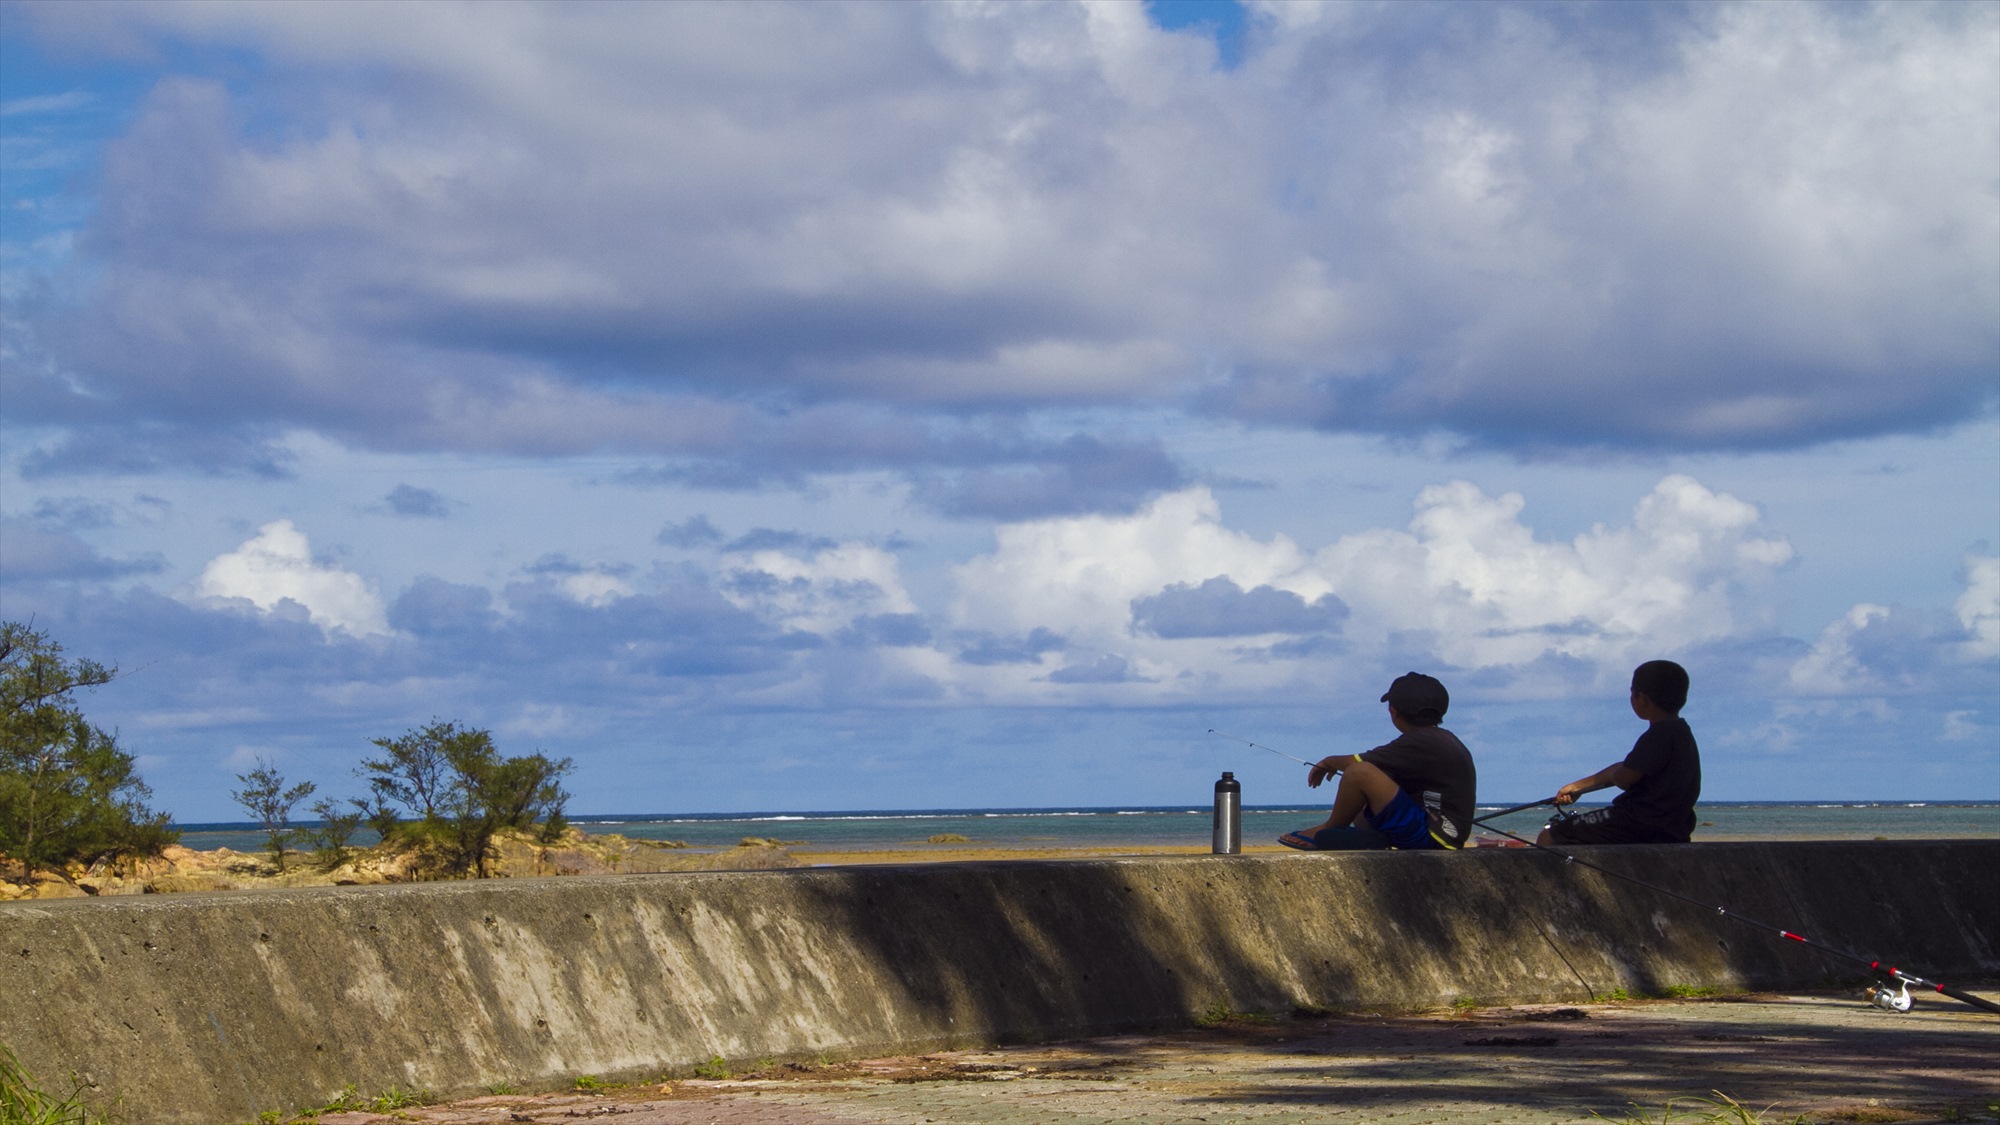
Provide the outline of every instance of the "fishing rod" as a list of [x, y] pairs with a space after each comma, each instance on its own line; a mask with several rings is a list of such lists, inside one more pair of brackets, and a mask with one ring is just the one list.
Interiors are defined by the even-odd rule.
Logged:
[[1475, 818], [1471, 823], [1478, 826], [1485, 826], [1487, 821], [1530, 809], [1546, 805], [1552, 805], [1556, 803], [1556, 799], [1551, 797], [1490, 813], [1483, 817]]
[[[1615, 870], [1588, 861], [1525, 838], [1501, 828], [1491, 829], [1530, 847], [1561, 857], [1565, 863], [1579, 865], [1693, 905], [1714, 911], [1718, 915], [1804, 945], [1828, 956], [1866, 966], [1871, 972], [1887, 977], [1900, 985], [1900, 991], [1892, 992], [1886, 987], [1870, 988], [1870, 1001], [1886, 1010], [1907, 1012], [1913, 1003], [1907, 991], [1912, 986], [1933, 991], [1995, 1014], [2000, 1014], [2000, 1004], [1903, 971], [1895, 967], [1815, 941], [1803, 935], [1766, 923]], [[1487, 820], [1519, 809], [1492, 814]]]

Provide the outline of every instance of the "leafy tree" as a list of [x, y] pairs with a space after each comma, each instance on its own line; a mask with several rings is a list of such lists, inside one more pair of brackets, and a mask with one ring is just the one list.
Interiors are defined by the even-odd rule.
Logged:
[[452, 780], [450, 773], [450, 747], [456, 742], [477, 732], [460, 731], [455, 722], [434, 719], [428, 725], [413, 729], [400, 738], [377, 738], [371, 743], [387, 752], [381, 759], [363, 759], [362, 770], [371, 787], [380, 797], [399, 803], [424, 820], [434, 819], [439, 805], [446, 799]]
[[401, 820], [397, 808], [380, 793], [371, 793], [367, 801], [355, 800], [354, 804], [361, 814], [363, 822], [383, 841], [388, 841], [394, 836]]
[[237, 775], [246, 788], [232, 792], [232, 797], [258, 821], [268, 835], [268, 846], [278, 870], [284, 872], [286, 843], [297, 834], [290, 827], [291, 810], [317, 788], [311, 781], [301, 782], [288, 788], [283, 777], [269, 760], [258, 758], [256, 768], [245, 774]]
[[350, 799], [345, 810], [338, 801], [328, 798], [314, 803], [310, 808], [320, 821], [320, 827], [307, 833], [307, 838], [314, 846], [316, 861], [329, 870], [340, 865], [347, 857], [349, 841], [369, 811], [369, 805], [361, 800]]
[[[568, 797], [560, 782], [573, 766], [569, 759], [552, 760], [539, 753], [518, 757], [503, 757], [495, 750], [490, 732], [461, 727], [454, 721], [433, 721], [398, 738], [373, 739], [373, 744], [388, 752], [383, 758], [364, 761], [362, 770], [375, 794], [368, 820], [387, 838], [395, 832], [412, 841], [432, 843], [441, 853], [441, 864], [451, 871], [488, 877], [493, 838], [501, 831], [539, 828], [543, 840], [554, 840], [566, 827], [563, 811]], [[387, 808], [392, 799], [420, 817], [413, 825], [399, 825]]]
[[165, 814], [152, 812], [143, 803], [152, 793], [135, 772], [133, 756], [118, 748], [115, 736], [87, 722], [72, 694], [112, 682], [117, 669], [86, 659], [64, 660], [61, 645], [28, 625], [0, 622], [0, 852], [20, 862], [28, 873], [123, 855], [157, 854], [178, 839]]
[[477, 732], [479, 738], [461, 740], [452, 746], [451, 765], [457, 779], [453, 825], [459, 864], [482, 878], [487, 878], [492, 838], [504, 829], [528, 830], [541, 821], [539, 837], [546, 842], [558, 837], [566, 825], [563, 810], [569, 795], [560, 786], [561, 777], [573, 767], [570, 759], [553, 761], [538, 753], [520, 757], [500, 758], [485, 731]]

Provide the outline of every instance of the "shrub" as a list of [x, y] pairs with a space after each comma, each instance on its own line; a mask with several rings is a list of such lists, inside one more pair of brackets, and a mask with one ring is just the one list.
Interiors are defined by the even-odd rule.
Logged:
[[151, 812], [143, 802], [152, 792], [137, 776], [133, 756], [119, 748], [115, 736], [87, 722], [73, 698], [74, 693], [112, 683], [117, 670], [88, 660], [64, 660], [62, 647], [43, 633], [17, 623], [0, 623], [0, 852], [21, 864], [25, 874], [124, 855], [157, 854], [178, 839], [165, 814]]
[[[487, 877], [494, 836], [506, 829], [533, 830], [544, 844], [557, 840], [568, 826], [563, 812], [568, 796], [560, 782], [573, 766], [570, 759], [552, 760], [539, 753], [516, 757], [501, 757], [487, 731], [459, 727], [455, 721], [434, 721], [399, 738], [374, 740], [386, 753], [382, 758], [363, 761], [363, 770], [376, 800], [366, 816], [383, 836], [415, 847], [428, 865], [443, 872]], [[399, 822], [394, 815], [392, 801], [417, 815], [414, 822]]]
[[308, 781], [287, 787], [284, 778], [268, 759], [258, 758], [255, 769], [236, 777], [246, 788], [232, 792], [232, 798], [255, 818], [267, 834], [267, 846], [279, 871], [285, 871], [286, 844], [298, 834], [289, 826], [291, 810], [316, 789], [314, 783]]

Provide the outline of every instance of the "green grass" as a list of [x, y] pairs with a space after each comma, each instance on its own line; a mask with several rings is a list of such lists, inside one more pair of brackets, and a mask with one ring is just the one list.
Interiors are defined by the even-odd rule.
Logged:
[[0, 1046], [0, 1125], [102, 1125], [109, 1119], [85, 1107], [81, 1098], [83, 1083], [72, 1075], [70, 1092], [60, 1096], [41, 1090], [27, 1074], [11, 1050]]
[[1256, 1012], [1242, 1012], [1234, 1010], [1226, 1000], [1219, 1000], [1212, 1003], [1194, 1017], [1194, 1023], [1199, 1027], [1210, 1028], [1233, 1022], [1274, 1023], [1274, 1017], [1268, 1013]]
[[706, 1079], [721, 1080], [731, 1078], [733, 1074], [726, 1060], [721, 1055], [714, 1055], [710, 1060], [695, 1067], [692, 1073], [697, 1077]]
[[519, 1087], [511, 1083], [505, 1082], [499, 1082], [489, 1085], [486, 1089], [489, 1094], [497, 1096], [513, 1095], [519, 1092]]
[[1469, 996], [1462, 996], [1453, 1001], [1451, 1006], [1454, 1011], [1465, 1012], [1481, 1007], [1479, 1001]]
[[1720, 995], [1724, 992], [1721, 988], [1709, 986], [1679, 985], [1669, 985], [1660, 990], [1658, 995], [1665, 997], [1687, 999], [1709, 997]]
[[593, 1075], [579, 1075], [574, 1081], [573, 1085], [576, 1090], [584, 1092], [599, 1092], [618, 1088], [619, 1084], [606, 1081]]
[[360, 1095], [355, 1084], [349, 1083], [334, 1095], [327, 1104], [315, 1110], [307, 1111], [306, 1116], [314, 1116], [332, 1113], [367, 1109], [367, 1100]]
[[1607, 1002], [1628, 1001], [1634, 999], [1633, 995], [1625, 988], [1620, 987], [1606, 992], [1593, 994], [1593, 1002]]
[[393, 1086], [369, 1101], [369, 1108], [378, 1113], [387, 1113], [400, 1109], [430, 1104], [435, 1099], [428, 1091], [408, 1090]]

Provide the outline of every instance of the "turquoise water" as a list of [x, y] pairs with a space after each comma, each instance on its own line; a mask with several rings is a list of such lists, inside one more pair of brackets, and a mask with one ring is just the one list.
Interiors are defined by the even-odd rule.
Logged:
[[[728, 847], [748, 836], [803, 842], [822, 849], [862, 850], [924, 842], [931, 835], [958, 834], [975, 844], [1002, 847], [1146, 847], [1175, 844], [1205, 846], [1210, 842], [1211, 810], [1206, 806], [1169, 808], [926, 810], [676, 815], [672, 814], [576, 815], [571, 821], [586, 832], [682, 842], [698, 848]], [[1700, 805], [1696, 841], [1753, 840], [2000, 838], [2000, 802], [1921, 802], [1899, 803], [1764, 802]], [[1321, 822], [1326, 806], [1246, 807], [1242, 816], [1245, 843], [1268, 843], [1287, 831]], [[192, 848], [255, 850], [264, 839], [252, 824], [184, 824], [181, 843]], [[1540, 807], [1496, 820], [1493, 826], [1530, 837], [1545, 822], [1548, 810]], [[352, 842], [370, 844], [374, 836], [363, 831]], [[1482, 817], [1502, 806], [1482, 806]]]

